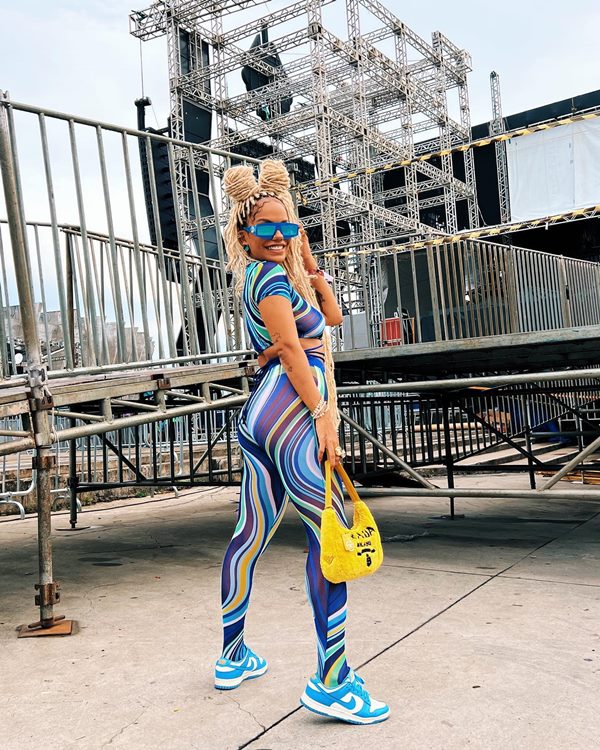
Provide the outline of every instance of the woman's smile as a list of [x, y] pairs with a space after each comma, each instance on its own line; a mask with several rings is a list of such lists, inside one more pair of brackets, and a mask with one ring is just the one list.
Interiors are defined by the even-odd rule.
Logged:
[[[248, 232], [243, 232], [243, 242], [248, 245], [251, 257], [257, 260], [272, 261], [283, 265], [286, 258], [290, 240], [283, 237], [279, 229], [270, 239], [264, 239]], [[288, 222], [289, 218], [286, 209], [280, 200], [273, 198], [263, 199], [249, 219], [247, 223], [256, 225], [264, 223], [275, 223]]]

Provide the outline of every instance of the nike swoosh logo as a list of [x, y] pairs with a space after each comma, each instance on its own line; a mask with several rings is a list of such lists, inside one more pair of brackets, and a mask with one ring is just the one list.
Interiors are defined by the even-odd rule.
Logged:
[[[351, 711], [353, 711], [358, 708], [363, 706], [360, 706], [357, 698], [349, 694], [339, 699], [339, 702], [343, 704], [347, 708]], [[361, 699], [360, 701], [361, 705], [363, 702]]]

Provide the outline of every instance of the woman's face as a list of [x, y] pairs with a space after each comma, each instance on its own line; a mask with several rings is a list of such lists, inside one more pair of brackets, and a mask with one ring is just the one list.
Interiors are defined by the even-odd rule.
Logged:
[[[250, 249], [250, 254], [254, 260], [272, 261], [281, 264], [285, 261], [290, 241], [283, 238], [279, 229], [271, 239], [263, 239], [243, 230], [240, 233], [240, 239], [243, 245], [248, 245]], [[265, 198], [260, 201], [247, 221], [247, 225], [254, 225], [271, 222], [276, 223], [290, 221], [287, 212], [283, 204], [277, 198]]]

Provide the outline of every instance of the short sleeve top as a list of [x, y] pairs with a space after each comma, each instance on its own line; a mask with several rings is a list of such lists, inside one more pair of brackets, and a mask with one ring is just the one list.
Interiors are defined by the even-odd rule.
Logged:
[[299, 338], [321, 338], [325, 328], [325, 320], [321, 311], [310, 304], [292, 286], [283, 267], [273, 261], [252, 261], [246, 268], [245, 281], [242, 294], [244, 318], [254, 349], [259, 353], [271, 346], [272, 340], [260, 313], [259, 304], [267, 297], [277, 295], [285, 298], [291, 303]]

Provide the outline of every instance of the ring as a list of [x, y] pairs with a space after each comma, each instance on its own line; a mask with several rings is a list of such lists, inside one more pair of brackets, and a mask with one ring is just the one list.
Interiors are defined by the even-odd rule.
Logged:
[[335, 449], [335, 455], [341, 458], [343, 458], [346, 456], [346, 452], [338, 445]]

